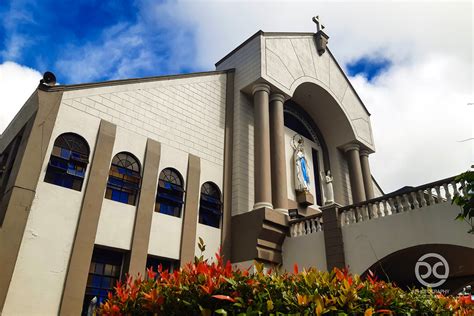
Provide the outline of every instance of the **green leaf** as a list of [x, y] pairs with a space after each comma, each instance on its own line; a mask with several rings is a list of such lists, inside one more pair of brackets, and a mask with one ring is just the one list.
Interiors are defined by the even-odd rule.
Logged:
[[221, 308], [222, 309], [220, 309], [213, 311], [217, 314], [223, 315], [227, 315], [227, 311], [225, 311], [225, 310]]

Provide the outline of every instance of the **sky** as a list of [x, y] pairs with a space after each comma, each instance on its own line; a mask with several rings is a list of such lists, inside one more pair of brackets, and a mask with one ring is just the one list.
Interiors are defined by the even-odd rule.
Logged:
[[5, 128], [34, 90], [45, 71], [52, 71], [60, 84], [68, 84], [213, 70], [217, 61], [257, 31], [316, 32], [311, 17], [319, 14], [329, 37], [329, 46], [371, 114], [372, 126], [377, 152], [370, 156], [372, 173], [386, 193], [407, 185], [419, 185], [454, 175], [466, 170], [474, 163], [473, 30], [473, 4], [469, 1], [330, 1], [206, 1], [154, 1], [150, 0], [118, 1], [92, 0], [60, 1], [0, 0], [0, 133]]

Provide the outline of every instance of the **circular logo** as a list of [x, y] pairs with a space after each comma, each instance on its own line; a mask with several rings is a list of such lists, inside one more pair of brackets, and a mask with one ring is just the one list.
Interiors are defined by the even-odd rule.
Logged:
[[[448, 263], [444, 257], [436, 253], [427, 253], [419, 258], [415, 266], [415, 275], [418, 281], [424, 286], [432, 288], [438, 287], [444, 283], [448, 277], [449, 273], [449, 267]], [[436, 279], [438, 280], [431, 283], [427, 282], [428, 278], [432, 278], [430, 280]], [[437, 260], [428, 260], [434, 264], [424, 261], [429, 258], [434, 258]], [[420, 270], [427, 270], [421, 272]], [[439, 269], [443, 267], [445, 269]], [[420, 269], [422, 267], [425, 269]]]

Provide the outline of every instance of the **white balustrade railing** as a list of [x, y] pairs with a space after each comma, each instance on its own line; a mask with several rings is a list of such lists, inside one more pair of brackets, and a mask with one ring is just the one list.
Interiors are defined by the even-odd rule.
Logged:
[[460, 191], [461, 183], [456, 181], [454, 176], [450, 178], [413, 188], [409, 188], [402, 191], [396, 192], [363, 202], [343, 207], [339, 209], [340, 217], [342, 226], [346, 226], [358, 222], [366, 221], [374, 218], [378, 218], [388, 216], [395, 214], [423, 208], [431, 205], [443, 203], [451, 203], [453, 198], [457, 195], [466, 195], [465, 189]]
[[293, 237], [301, 236], [322, 231], [323, 227], [322, 220], [322, 214], [318, 214], [310, 216], [300, 219], [293, 220], [289, 222], [290, 228], [290, 236]]

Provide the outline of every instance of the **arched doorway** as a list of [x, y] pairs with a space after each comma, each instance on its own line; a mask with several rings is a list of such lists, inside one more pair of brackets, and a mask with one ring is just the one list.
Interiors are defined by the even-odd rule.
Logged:
[[466, 285], [474, 285], [474, 249], [462, 246], [443, 244], [425, 244], [403, 249], [393, 253], [383, 258], [371, 266], [368, 270], [364, 272], [363, 276], [367, 275], [371, 271], [380, 279], [393, 282], [402, 288], [423, 288], [428, 286], [445, 294], [455, 295], [461, 291]]

